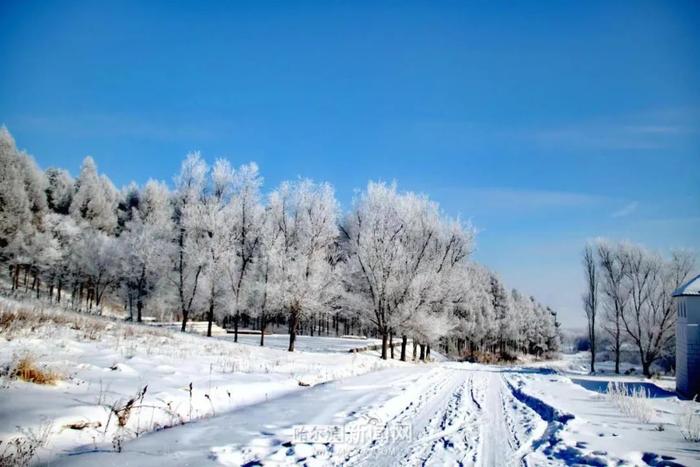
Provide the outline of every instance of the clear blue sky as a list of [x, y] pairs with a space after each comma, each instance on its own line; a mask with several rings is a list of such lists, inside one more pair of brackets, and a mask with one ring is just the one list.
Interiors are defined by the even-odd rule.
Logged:
[[700, 2], [263, 2], [62, 2], [0, 1], [0, 121], [6, 124], [21, 147], [33, 154], [42, 167], [61, 166], [76, 174], [83, 156], [90, 154], [117, 185], [154, 178], [170, 181], [185, 153], [198, 148], [210, 162], [223, 155], [236, 164], [253, 160], [259, 163], [269, 189], [285, 178], [301, 176], [332, 182], [345, 208], [368, 179], [397, 180], [401, 188], [427, 192], [450, 213], [470, 220], [480, 229], [476, 257], [501, 273], [505, 280], [560, 310], [565, 325], [583, 324], [580, 299], [583, 284], [579, 254], [585, 239], [600, 235], [641, 241], [655, 248], [687, 247], [700, 249]]

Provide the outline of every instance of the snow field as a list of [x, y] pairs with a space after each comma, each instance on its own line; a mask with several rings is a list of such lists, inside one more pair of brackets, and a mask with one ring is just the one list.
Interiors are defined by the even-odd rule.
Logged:
[[[174, 426], [217, 415], [248, 405], [268, 401], [282, 395], [306, 389], [300, 383], [308, 386], [401, 364], [358, 354], [306, 353], [254, 347], [222, 340], [189, 335], [51, 309], [27, 311], [24, 306], [7, 299], [0, 299], [1, 309], [29, 312], [33, 320], [23, 324], [16, 320], [3, 329], [0, 345], [0, 366], [4, 368], [0, 392], [0, 440], [7, 440], [19, 435], [18, 428], [37, 431], [41, 427], [49, 427], [48, 444], [38, 452], [41, 462], [48, 462], [68, 452], [91, 450], [119, 449], [126, 441], [151, 431]], [[58, 384], [44, 386], [8, 378], [10, 370], [22, 356], [31, 356], [39, 366], [58, 373], [60, 377]], [[134, 397], [138, 399], [130, 410], [123, 410]], [[127, 416], [121, 427], [118, 415]]]

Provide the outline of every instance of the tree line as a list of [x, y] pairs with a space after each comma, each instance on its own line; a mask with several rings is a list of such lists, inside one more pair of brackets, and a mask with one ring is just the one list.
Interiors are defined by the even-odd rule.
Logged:
[[76, 180], [64, 169], [52, 168], [42, 171], [27, 152], [19, 150], [5, 127], [0, 130], [0, 261], [6, 265], [11, 291], [31, 293], [86, 311], [99, 312], [107, 301], [122, 306], [136, 322], [149, 313], [181, 320], [182, 332], [192, 318], [207, 320], [209, 336], [214, 322], [231, 324], [236, 342], [242, 321], [253, 319], [261, 331], [261, 346], [269, 323], [284, 321], [289, 327], [289, 350], [294, 351], [297, 332], [304, 323], [335, 323], [357, 323], [382, 340], [382, 359], [394, 354], [394, 339], [400, 340], [400, 358], [406, 361], [409, 338], [424, 358], [432, 345], [462, 356], [485, 352], [503, 355], [520, 352], [542, 355], [559, 348], [559, 325], [554, 311], [516, 290], [508, 291], [497, 275], [471, 258], [475, 234], [474, 228], [442, 212], [437, 204], [424, 195], [399, 191], [395, 184], [372, 182], [357, 196], [348, 212], [343, 214], [330, 184], [303, 179], [284, 182], [265, 196], [262, 192], [263, 180], [254, 162], [235, 168], [225, 159], [219, 159], [210, 167], [197, 152], [187, 155], [171, 187], [157, 180], [117, 190], [108, 177], [99, 173], [93, 158], [86, 157]]
[[616, 242], [603, 239], [598, 239], [586, 245], [582, 254], [586, 288], [583, 296], [583, 306], [587, 320], [587, 329], [591, 350], [590, 371], [595, 372], [595, 359], [601, 330], [607, 338], [614, 357], [616, 373], [620, 373], [621, 356], [625, 345], [630, 345], [637, 351], [644, 375], [651, 376], [651, 365], [663, 357], [674, 355], [676, 311], [671, 294], [688, 279], [695, 267], [695, 257], [690, 251], [676, 250], [665, 257], [640, 245], [629, 242]]

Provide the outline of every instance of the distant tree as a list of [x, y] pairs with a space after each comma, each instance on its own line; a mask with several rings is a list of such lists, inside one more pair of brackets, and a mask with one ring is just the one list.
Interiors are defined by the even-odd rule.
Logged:
[[[245, 284], [250, 281], [250, 276], [255, 274], [254, 267], [261, 241], [261, 232], [263, 220], [263, 208], [260, 202], [260, 189], [262, 185], [262, 179], [259, 174], [257, 165], [252, 163], [242, 166], [233, 173], [232, 180], [232, 194], [231, 201], [227, 208], [228, 220], [230, 227], [230, 240], [223, 266], [233, 300], [234, 336], [234, 341], [237, 342], [241, 308], [241, 304], [248, 302], [252, 299], [245, 296], [246, 286], [251, 289], [253, 284]], [[264, 255], [261, 259], [264, 264], [259, 265], [265, 270], [258, 270], [258, 279], [266, 283], [269, 272], [269, 259]], [[262, 308], [252, 307], [260, 312], [261, 323], [265, 326], [266, 297], [263, 296]], [[261, 342], [265, 339], [263, 335]]]
[[583, 303], [584, 309], [587, 319], [588, 335], [591, 350], [590, 369], [591, 373], [595, 373], [596, 341], [596, 330], [597, 324], [596, 322], [598, 310], [598, 293], [599, 281], [597, 265], [593, 245], [589, 244], [584, 248], [583, 257], [583, 262], [586, 285], [586, 291], [583, 296]]
[[215, 316], [219, 315], [221, 306], [228, 289], [224, 280], [228, 253], [233, 246], [232, 235], [233, 228], [229, 203], [231, 199], [234, 174], [227, 160], [218, 159], [210, 173], [210, 184], [208, 192], [201, 198], [200, 202], [190, 204], [185, 211], [185, 224], [187, 231], [191, 232], [190, 239], [192, 243], [191, 247], [201, 254], [204, 278], [207, 286], [205, 291], [208, 309], [207, 316], [208, 325], [207, 330], [207, 336], [211, 336], [211, 331]]
[[13, 289], [17, 287], [19, 279], [19, 257], [22, 251], [25, 237], [31, 234], [32, 224], [32, 216], [30, 200], [25, 189], [22, 170], [21, 157], [15, 146], [15, 141], [4, 126], [0, 128], [0, 260], [10, 263], [13, 273]]
[[87, 293], [86, 300], [88, 310], [92, 310], [94, 305], [100, 313], [104, 293], [118, 281], [119, 262], [118, 249], [116, 239], [99, 230], [93, 229], [84, 229], [78, 239], [77, 246], [78, 254], [77, 258], [79, 270], [84, 279]]
[[276, 295], [276, 302], [288, 313], [290, 338], [289, 351], [294, 351], [298, 327], [302, 318], [313, 312], [324, 312], [336, 284], [332, 272], [331, 259], [334, 253], [338, 232], [337, 228], [338, 206], [331, 186], [327, 184], [316, 184], [308, 180], [295, 182], [285, 182], [269, 196], [268, 213], [269, 219], [278, 231], [278, 235], [270, 253], [274, 259], [274, 279], [275, 287], [268, 291]]
[[117, 197], [116, 190], [106, 177], [102, 177], [98, 174], [96, 165], [93, 159], [89, 156], [84, 159], [80, 174], [76, 182], [76, 190], [70, 206], [70, 214], [79, 222], [85, 222], [93, 228], [109, 234], [113, 233], [117, 225], [116, 207]]
[[[119, 192], [90, 157], [85, 158], [79, 175], [74, 181], [65, 170], [53, 168], [43, 172], [29, 155], [19, 150], [5, 127], [0, 129], [0, 261], [9, 273], [14, 293], [35, 293], [37, 298], [46, 289], [49, 300], [62, 302], [65, 290], [75, 308], [101, 311], [105, 303], [121, 303], [138, 322], [146, 311], [177, 309], [181, 316], [183, 332], [194, 313], [206, 313], [209, 335], [215, 320], [233, 317], [235, 340], [242, 317], [255, 319], [261, 328], [261, 346], [269, 322], [285, 317], [290, 331], [289, 351], [294, 350], [297, 332], [329, 330], [334, 320], [336, 335], [343, 320], [344, 332], [381, 336], [383, 358], [394, 357], [394, 338], [401, 338], [401, 360], [406, 360], [409, 337], [413, 342], [413, 358], [429, 358], [431, 347], [440, 346], [443, 351], [474, 355], [476, 350], [507, 356], [516, 351], [540, 355], [558, 348], [558, 325], [554, 311], [516, 289], [510, 294], [495, 273], [469, 259], [474, 235], [472, 228], [446, 216], [426, 195], [397, 191], [396, 186], [370, 182], [339, 226], [339, 208], [330, 185], [306, 181], [284, 182], [266, 198], [261, 195], [262, 179], [255, 164], [242, 165], [234, 171], [226, 160], [218, 160], [211, 170], [197, 152], [186, 156], [172, 192], [162, 183], [150, 181], [142, 187], [133, 182]], [[679, 255], [656, 276], [653, 287], [643, 293], [641, 327], [625, 306], [622, 320], [627, 335], [642, 327], [643, 360], [651, 361], [667, 351], [672, 320], [668, 288], [685, 276], [686, 264]], [[623, 288], [628, 295], [634, 295], [633, 274], [626, 273]], [[608, 295], [604, 295], [606, 311], [609, 304]]]
[[394, 331], [405, 329], [413, 333], [415, 339], [435, 340], [435, 334], [425, 327], [425, 322], [441, 323], [455, 310], [456, 295], [454, 285], [450, 280], [455, 269], [462, 266], [471, 245], [471, 232], [458, 223], [449, 223], [441, 214], [437, 205], [424, 196], [408, 193], [398, 193], [395, 185], [369, 183], [367, 188], [355, 202], [342, 227], [348, 256], [347, 268], [349, 277], [355, 279], [348, 285], [355, 298], [354, 305], [377, 330], [382, 339], [382, 359], [388, 358], [388, 341]]
[[606, 314], [606, 321], [603, 327], [610, 336], [615, 357], [615, 373], [620, 373], [620, 366], [623, 337], [623, 325], [622, 320], [630, 293], [624, 285], [626, 273], [622, 252], [622, 246], [618, 244], [612, 244], [602, 240], [597, 243], [597, 254], [602, 277], [601, 281], [604, 298], [604, 306]]
[[182, 318], [181, 332], [185, 332], [188, 319], [195, 303], [205, 262], [202, 251], [198, 248], [195, 241], [197, 233], [193, 228], [195, 224], [190, 217], [196, 212], [194, 207], [203, 201], [205, 185], [208, 168], [198, 152], [188, 154], [187, 158], [183, 161], [179, 175], [175, 179], [176, 186], [174, 198], [174, 232], [173, 241], [175, 246], [172, 258], [173, 265], [172, 269], [173, 273], [172, 282], [175, 288]]
[[144, 307], [147, 300], [167, 273], [168, 259], [172, 254], [173, 245], [170, 239], [172, 232], [172, 212], [168, 188], [162, 183], [149, 181], [144, 188], [138, 208], [132, 207], [133, 213], [128, 217], [132, 218], [124, 225], [124, 230], [119, 238], [118, 244], [121, 263], [121, 272], [120, 277], [125, 292], [127, 305], [131, 312], [136, 307], [136, 321], [141, 322]]
[[66, 170], [55, 168], [50, 168], [46, 170], [46, 176], [48, 184], [46, 191], [46, 197], [49, 209], [55, 213], [65, 215], [69, 214], [73, 195], [75, 182]]
[[676, 317], [671, 295], [688, 277], [694, 266], [693, 256], [686, 252], [674, 252], [670, 261], [665, 261], [659, 255], [652, 253], [638, 245], [626, 244], [624, 250], [623, 258], [626, 281], [626, 286], [629, 291], [629, 304], [622, 316], [622, 321], [629, 337], [638, 349], [644, 374], [651, 377], [651, 366], [668, 348], [673, 341]]

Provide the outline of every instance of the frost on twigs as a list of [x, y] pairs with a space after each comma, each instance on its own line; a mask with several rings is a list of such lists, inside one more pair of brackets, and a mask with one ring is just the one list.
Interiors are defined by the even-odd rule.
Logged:
[[5, 440], [0, 440], [0, 466], [25, 466], [29, 465], [39, 449], [46, 445], [51, 431], [52, 426], [52, 422], [44, 422], [37, 430], [18, 427], [19, 435]]

